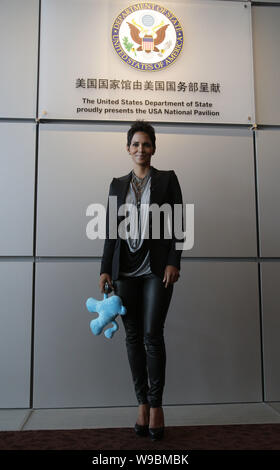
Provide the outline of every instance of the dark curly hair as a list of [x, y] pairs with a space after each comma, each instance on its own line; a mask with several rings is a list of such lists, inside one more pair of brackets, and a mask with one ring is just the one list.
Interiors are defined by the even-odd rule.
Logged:
[[137, 132], [144, 132], [150, 137], [154, 150], [156, 149], [156, 140], [155, 131], [152, 125], [147, 122], [143, 120], [136, 120], [131, 126], [127, 133], [127, 146], [130, 146], [133, 135]]

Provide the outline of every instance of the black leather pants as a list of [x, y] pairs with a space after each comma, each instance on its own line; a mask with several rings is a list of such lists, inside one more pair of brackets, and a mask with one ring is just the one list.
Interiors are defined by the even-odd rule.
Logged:
[[[139, 404], [144, 404], [149, 403], [151, 407], [157, 407], [162, 406], [162, 398], [165, 381], [166, 355], [164, 336], [164, 324], [171, 299], [173, 291], [173, 283], [166, 288], [165, 285], [159, 277], [154, 274], [149, 274], [137, 277], [121, 278], [113, 282], [115, 294], [121, 297], [124, 305], [127, 309], [126, 315], [121, 316], [124, 326], [126, 334], [126, 347], [137, 399]], [[149, 377], [150, 387], [148, 384]]]

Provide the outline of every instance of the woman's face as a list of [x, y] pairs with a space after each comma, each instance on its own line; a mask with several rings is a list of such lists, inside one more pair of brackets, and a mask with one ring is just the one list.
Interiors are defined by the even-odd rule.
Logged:
[[150, 165], [151, 158], [155, 151], [151, 140], [148, 134], [138, 131], [140, 132], [135, 132], [133, 136], [130, 145], [126, 147], [133, 160], [136, 165], [145, 166]]

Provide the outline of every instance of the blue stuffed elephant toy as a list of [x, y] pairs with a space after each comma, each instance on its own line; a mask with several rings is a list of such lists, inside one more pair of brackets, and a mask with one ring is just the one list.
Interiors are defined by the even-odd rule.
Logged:
[[95, 312], [99, 313], [99, 316], [90, 322], [90, 326], [91, 330], [94, 335], [99, 335], [102, 331], [104, 327], [110, 323], [113, 323], [113, 327], [105, 330], [104, 335], [108, 338], [112, 338], [114, 334], [119, 328], [118, 324], [115, 320], [118, 314], [122, 315], [126, 315], [126, 309], [123, 305], [120, 296], [114, 295], [108, 298], [108, 286], [106, 282], [105, 288], [104, 299], [101, 301], [91, 298], [87, 299], [86, 306], [89, 312]]

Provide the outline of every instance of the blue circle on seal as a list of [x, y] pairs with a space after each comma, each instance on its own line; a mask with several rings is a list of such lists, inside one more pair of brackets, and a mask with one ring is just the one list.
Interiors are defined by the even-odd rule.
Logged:
[[[162, 70], [175, 62], [182, 50], [184, 39], [183, 30], [177, 17], [168, 9], [159, 5], [151, 3], [138, 3], [124, 9], [116, 18], [113, 23], [112, 30], [112, 42], [115, 50], [123, 62], [137, 70], [142, 71], [155, 71]], [[153, 11], [159, 13], [167, 18], [169, 26], [171, 23], [175, 30], [176, 42], [171, 52], [168, 56], [161, 60], [160, 59], [152, 63], [141, 62], [127, 52], [133, 51], [136, 57], [136, 50], [145, 50], [149, 52], [159, 52], [159, 50], [155, 45], [154, 37], [152, 34], [146, 35], [140, 37], [140, 30], [135, 28], [142, 27], [135, 22], [129, 27], [134, 29], [134, 40], [132, 37], [123, 39], [123, 45], [119, 34], [121, 26], [128, 16], [134, 13], [138, 13], [142, 10], [146, 10], [145, 11], [142, 17], [142, 24], [148, 28], [152, 26], [152, 19], [154, 23]], [[126, 52], [123, 46], [128, 50]]]

